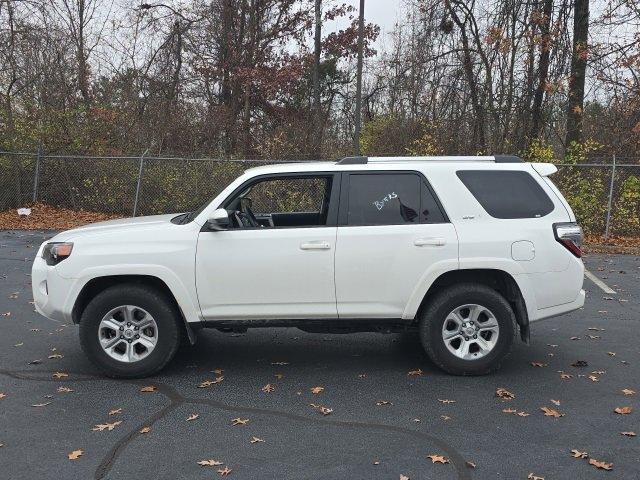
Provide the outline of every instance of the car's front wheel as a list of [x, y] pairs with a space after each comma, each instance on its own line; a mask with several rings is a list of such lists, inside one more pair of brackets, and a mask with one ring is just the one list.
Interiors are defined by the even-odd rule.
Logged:
[[113, 286], [101, 292], [92, 299], [82, 313], [80, 324], [80, 338], [82, 348], [92, 362], [108, 376], [123, 378], [145, 377], [157, 373], [172, 359], [180, 343], [180, 329], [177, 312], [169, 300], [160, 292], [144, 285], [128, 284]]
[[446, 372], [456, 375], [480, 375], [489, 373], [498, 369], [501, 363], [511, 350], [516, 332], [516, 321], [514, 313], [510, 305], [500, 293], [486, 286], [479, 284], [462, 284], [447, 288], [439, 293], [431, 300], [422, 313], [419, 326], [421, 342], [431, 360]]

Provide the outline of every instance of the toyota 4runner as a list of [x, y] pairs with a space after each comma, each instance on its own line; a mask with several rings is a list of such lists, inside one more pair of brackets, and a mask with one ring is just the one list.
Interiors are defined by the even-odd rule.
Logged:
[[583, 234], [570, 207], [548, 177], [557, 170], [552, 164], [526, 163], [513, 156], [457, 157], [349, 157], [339, 161], [265, 166], [248, 170], [209, 202], [193, 212], [100, 222], [63, 232], [41, 245], [31, 271], [36, 310], [48, 318], [79, 325], [81, 345], [89, 358], [108, 376], [141, 377], [157, 373], [171, 360], [181, 343], [195, 343], [197, 329], [208, 327], [237, 332], [256, 327], [296, 327], [307, 332], [416, 332], [431, 361], [450, 374], [483, 374], [496, 370], [510, 351], [517, 335], [528, 343], [530, 323], [581, 308], [585, 298], [580, 246]]

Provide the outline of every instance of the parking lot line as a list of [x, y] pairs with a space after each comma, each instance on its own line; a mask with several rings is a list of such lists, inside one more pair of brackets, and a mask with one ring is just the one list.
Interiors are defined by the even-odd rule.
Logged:
[[602, 290], [606, 293], [611, 294], [616, 294], [616, 292], [612, 289], [596, 276], [592, 273], [586, 269], [585, 269], [584, 273], [586, 277], [592, 281], [595, 284]]

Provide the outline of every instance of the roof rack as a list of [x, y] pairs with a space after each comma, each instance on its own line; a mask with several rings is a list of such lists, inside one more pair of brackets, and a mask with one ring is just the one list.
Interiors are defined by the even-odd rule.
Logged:
[[491, 156], [425, 156], [421, 157], [411, 156], [387, 157], [377, 157], [355, 156], [346, 157], [335, 163], [339, 165], [349, 165], [375, 163], [389, 163], [412, 162], [432, 161], [445, 162], [482, 162], [505, 163], [519, 163], [524, 161], [520, 157], [513, 155], [495, 155]]

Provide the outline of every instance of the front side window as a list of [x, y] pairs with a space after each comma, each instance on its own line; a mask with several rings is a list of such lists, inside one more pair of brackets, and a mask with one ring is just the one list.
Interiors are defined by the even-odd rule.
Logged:
[[502, 219], [535, 218], [543, 217], [553, 211], [554, 205], [543, 189], [528, 172], [517, 170], [468, 170], [455, 172], [458, 177], [490, 216]]
[[326, 225], [332, 178], [328, 176], [312, 176], [304, 177], [276, 176], [256, 181], [226, 202], [225, 207], [229, 213], [234, 228], [250, 228], [305, 227]]
[[350, 174], [349, 178], [348, 201], [347, 224], [355, 226], [362, 225], [396, 225], [403, 224], [436, 223], [444, 221], [444, 216], [438, 206], [433, 195], [421, 177], [414, 173], [371, 173], [367, 174]]

